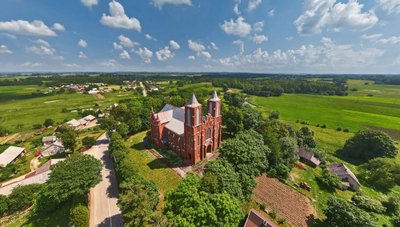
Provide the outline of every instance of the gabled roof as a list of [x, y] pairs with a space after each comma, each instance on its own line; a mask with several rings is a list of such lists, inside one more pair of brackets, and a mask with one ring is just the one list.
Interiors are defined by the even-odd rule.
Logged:
[[92, 115], [88, 115], [83, 118], [83, 119], [87, 121], [92, 121], [96, 119], [97, 118]]
[[42, 142], [44, 143], [55, 142], [57, 139], [57, 137], [53, 135], [49, 136], [46, 136], [42, 138]]
[[328, 165], [328, 169], [332, 172], [341, 177], [348, 177], [353, 179], [357, 184], [361, 185], [358, 180], [357, 178], [351, 170], [346, 166], [342, 163], [338, 164], [332, 164]]
[[11, 146], [4, 151], [4, 152], [0, 154], [0, 166], [5, 167], [16, 159], [25, 149], [21, 147]]
[[156, 116], [160, 121], [161, 124], [168, 123], [164, 126], [168, 129], [174, 132], [179, 135], [185, 134], [184, 133], [184, 121], [185, 111], [183, 108], [179, 108], [169, 104], [166, 104], [160, 112], [156, 114]]
[[244, 227], [273, 227], [272, 223], [271, 223], [258, 213], [258, 212], [253, 209], [251, 209], [248, 214]]
[[210, 101], [218, 101], [221, 99], [218, 98], [216, 90], [214, 90], [210, 98]]
[[186, 106], [193, 107], [199, 106], [200, 105], [199, 102], [198, 102], [196, 97], [195, 94], [192, 94], [192, 96], [189, 102], [188, 102]]
[[80, 126], [81, 123], [77, 120], [75, 119], [73, 119], [65, 123], [67, 124], [73, 126], [71, 127], [76, 127]]
[[303, 148], [302, 147], [299, 151], [299, 155], [300, 157], [309, 161], [313, 163], [318, 166], [321, 162], [321, 161], [314, 156], [313, 153], [307, 151]]

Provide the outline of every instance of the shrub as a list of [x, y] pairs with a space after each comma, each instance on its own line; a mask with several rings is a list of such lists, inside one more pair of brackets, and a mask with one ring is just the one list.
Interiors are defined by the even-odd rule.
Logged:
[[45, 120], [43, 125], [46, 127], [47, 127], [51, 126], [55, 123], [53, 119], [47, 119]]
[[70, 214], [70, 223], [71, 227], [72, 225], [76, 227], [88, 227], [89, 225], [89, 212], [88, 207], [80, 203], [79, 203], [72, 208], [71, 207]]
[[280, 115], [280, 112], [278, 111], [272, 111], [269, 116], [269, 119], [273, 120], [274, 119], [279, 119]]
[[389, 190], [396, 185], [400, 183], [400, 174], [398, 170], [400, 169], [400, 161], [392, 159], [386, 158], [375, 158], [360, 166], [360, 172], [362, 177], [369, 183], [373, 186], [380, 189], [385, 190]]
[[0, 195], [0, 216], [4, 215], [8, 210], [9, 199], [5, 196], [4, 195]]
[[343, 132], [350, 132], [350, 130], [348, 129], [344, 129]]
[[387, 210], [386, 209], [382, 204], [380, 201], [376, 200], [366, 196], [364, 196], [360, 193], [356, 193], [352, 198], [352, 200], [355, 204], [358, 207], [367, 211], [369, 211], [377, 213], [383, 213]]
[[385, 201], [381, 203], [385, 206], [387, 214], [400, 214], [400, 197], [398, 196], [393, 196], [389, 198], [388, 201]]
[[335, 174], [331, 173], [328, 169], [325, 168], [322, 173], [321, 177], [319, 179], [327, 188], [331, 190], [338, 189], [342, 189], [341, 179]]
[[322, 126], [321, 124], [321, 128], [327, 128], [327, 125], [323, 124]]
[[342, 128], [338, 127], [340, 128], [335, 129], [338, 131], [342, 131]]
[[269, 214], [272, 219], [276, 219], [277, 215], [277, 212], [274, 208]]
[[395, 227], [396, 226], [400, 226], [400, 215], [396, 215], [398, 216], [394, 217], [393, 221], [392, 221]]
[[33, 129], [37, 130], [42, 128], [42, 125], [40, 124], [33, 124], [32, 127]]
[[92, 137], [84, 137], [82, 140], [82, 144], [86, 147], [90, 147], [94, 145], [96, 143], [96, 139]]
[[286, 223], [286, 219], [284, 218], [279, 218], [277, 222], [278, 222], [279, 225], [284, 225]]
[[38, 184], [30, 184], [32, 185], [19, 186], [13, 190], [11, 194], [9, 196], [9, 210], [14, 211], [27, 208], [31, 206], [39, 193], [42, 190], [43, 186]]

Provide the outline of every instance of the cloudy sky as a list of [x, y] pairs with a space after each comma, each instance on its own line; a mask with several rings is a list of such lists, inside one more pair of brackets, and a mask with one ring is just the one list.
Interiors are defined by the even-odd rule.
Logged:
[[0, 72], [21, 71], [220, 71], [304, 73], [400, 73], [400, 0], [145, 0], [71, 0], [65, 1], [43, 0], [1, 0], [0, 15]]

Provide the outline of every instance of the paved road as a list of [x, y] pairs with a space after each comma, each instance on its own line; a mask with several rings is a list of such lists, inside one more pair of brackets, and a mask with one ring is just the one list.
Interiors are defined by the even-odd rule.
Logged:
[[140, 85], [143, 89], [143, 96], [146, 97], [147, 96], [147, 92], [145, 87], [143, 83], [141, 82], [140, 81]]
[[118, 227], [123, 226], [123, 222], [121, 212], [117, 205], [118, 191], [117, 183], [114, 169], [112, 161], [109, 157], [108, 148], [109, 142], [106, 134], [102, 134], [97, 141], [95, 146], [94, 146], [89, 150], [85, 153], [92, 155], [96, 158], [101, 161], [103, 165], [102, 174], [102, 181], [95, 187], [90, 191], [90, 226], [113, 227]]

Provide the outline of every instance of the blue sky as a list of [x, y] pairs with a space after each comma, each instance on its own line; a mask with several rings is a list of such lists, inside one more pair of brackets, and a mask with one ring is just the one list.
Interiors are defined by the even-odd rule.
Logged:
[[0, 10], [0, 72], [29, 71], [221, 71], [244, 72], [320, 73], [400, 73], [400, 0], [224, 0], [71, 0], [65, 1], [43, 0], [2, 0]]

